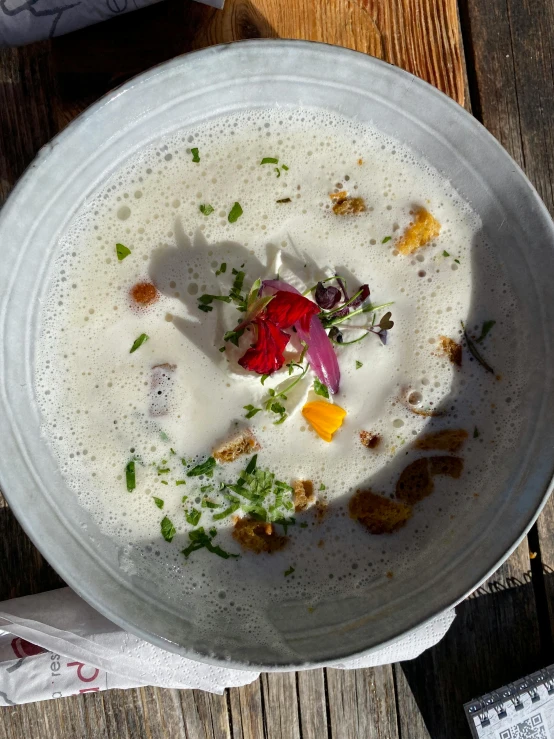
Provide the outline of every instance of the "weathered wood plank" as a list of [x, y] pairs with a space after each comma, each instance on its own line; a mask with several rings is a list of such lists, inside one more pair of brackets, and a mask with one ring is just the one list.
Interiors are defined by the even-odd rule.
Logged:
[[397, 664], [395, 668], [398, 710], [400, 719], [401, 737], [421, 737], [464, 736], [467, 731], [463, 703], [543, 666], [543, 656], [540, 640], [534, 593], [529, 566], [529, 551], [526, 538], [513, 555], [474, 595], [458, 606], [456, 620], [442, 641], [415, 660]]
[[[357, 739], [362, 736], [366, 739], [395, 739], [399, 736], [398, 732], [395, 702], [395, 695], [392, 665], [381, 666], [381, 667], [353, 670], [327, 669], [328, 700], [330, 720], [331, 736], [343, 739]], [[420, 739], [414, 734], [410, 734], [410, 739]]]
[[231, 732], [225, 695], [216, 695], [197, 690], [180, 690], [180, 697], [186, 732], [187, 739], [231, 739]]
[[298, 672], [296, 676], [301, 731], [302, 739], [324, 739], [331, 735], [327, 720], [327, 711], [325, 687], [325, 673], [323, 669]]
[[238, 688], [234, 688], [227, 691], [230, 710], [233, 739], [255, 739], [265, 737], [261, 680], [257, 680], [251, 684]]
[[264, 705], [266, 739], [300, 739], [300, 727], [295, 673], [264, 673], [261, 677], [261, 681]]

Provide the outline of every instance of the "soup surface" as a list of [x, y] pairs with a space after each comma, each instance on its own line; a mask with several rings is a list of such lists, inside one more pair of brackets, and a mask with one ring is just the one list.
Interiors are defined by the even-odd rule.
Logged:
[[[367, 126], [316, 110], [260, 110], [219, 119], [198, 129], [187, 129], [140, 152], [85, 202], [63, 237], [43, 316], [36, 358], [36, 384], [44, 432], [75, 495], [120, 549], [120, 565], [126, 576], [154, 584], [176, 608], [185, 601], [196, 613], [195, 628], [209, 635], [223, 619], [236, 625], [237, 633], [268, 642], [281, 639], [271, 622], [271, 604], [302, 600], [308, 617], [321, 601], [405, 577], [424, 560], [434, 540], [461, 526], [471, 526], [504, 483], [496, 462], [518, 437], [523, 356], [515, 349], [521, 329], [514, 300], [493, 253], [481, 235], [479, 218], [443, 176], [408, 148]], [[298, 317], [287, 325], [286, 307], [297, 295]], [[287, 347], [276, 347], [285, 332]]]

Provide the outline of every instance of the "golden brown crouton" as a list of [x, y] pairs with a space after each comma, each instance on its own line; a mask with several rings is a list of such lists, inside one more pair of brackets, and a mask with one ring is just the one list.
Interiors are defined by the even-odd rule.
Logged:
[[293, 482], [294, 496], [294, 502], [295, 512], [305, 511], [314, 500], [313, 483], [309, 480], [298, 480]]
[[415, 447], [424, 450], [436, 450], [454, 453], [460, 450], [468, 436], [468, 432], [463, 429], [446, 429], [437, 432], [433, 432], [425, 434], [418, 438], [415, 442]]
[[232, 534], [233, 538], [245, 549], [257, 553], [265, 552], [270, 553], [283, 549], [289, 541], [288, 537], [277, 534], [274, 525], [271, 523], [260, 521], [246, 517], [236, 519]]
[[412, 514], [411, 508], [403, 503], [397, 502], [376, 494], [369, 490], [358, 490], [349, 503], [349, 510], [350, 516], [358, 521], [373, 534], [392, 533], [403, 526], [408, 521]]
[[363, 213], [366, 209], [366, 207], [364, 199], [360, 197], [348, 197], [337, 201], [333, 206], [333, 212], [338, 215], [342, 216]]
[[146, 282], [141, 282], [134, 285], [130, 290], [130, 294], [135, 303], [141, 307], [144, 307], [152, 304], [158, 300], [159, 294], [156, 288], [152, 283]]
[[359, 434], [360, 440], [363, 446], [370, 449], [374, 449], [380, 444], [381, 440], [381, 436], [377, 434], [368, 431], [362, 430]]
[[343, 190], [341, 191], [332, 193], [331, 192], [329, 196], [331, 200], [336, 201], [342, 201], [346, 199], [348, 194], [347, 195], [347, 191]]
[[396, 497], [410, 505], [414, 505], [432, 493], [434, 486], [429, 470], [428, 458], [420, 458], [411, 463], [404, 469], [399, 478], [396, 485]]
[[448, 337], [441, 335], [439, 338], [439, 346], [441, 353], [445, 355], [450, 361], [452, 363], [459, 367], [462, 365], [462, 345], [459, 343]]
[[460, 457], [442, 456], [433, 456], [429, 458], [429, 462], [431, 475], [446, 475], [456, 479], [460, 478], [463, 468], [464, 461]]
[[242, 455], [251, 453], [257, 451], [261, 448], [257, 440], [250, 430], [248, 429], [241, 432], [237, 435], [213, 450], [212, 455], [218, 462], [225, 463], [234, 461]]
[[424, 208], [420, 207], [415, 213], [413, 221], [408, 227], [397, 243], [397, 248], [403, 255], [409, 255], [427, 244], [432, 240], [438, 237], [442, 225]]

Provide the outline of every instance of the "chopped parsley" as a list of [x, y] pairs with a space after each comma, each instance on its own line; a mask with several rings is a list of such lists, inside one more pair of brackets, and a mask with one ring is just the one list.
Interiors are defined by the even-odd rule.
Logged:
[[136, 461], [132, 460], [127, 463], [125, 470], [126, 476], [126, 485], [128, 492], [132, 492], [136, 487], [135, 466], [135, 462]]
[[227, 517], [233, 513], [240, 508], [240, 501], [232, 496], [228, 496], [230, 503], [228, 507], [221, 512], [213, 515], [213, 520], [221, 520]]
[[186, 485], [186, 481], [184, 480], [179, 480], [175, 481], [175, 483], [176, 486], [182, 485]]
[[166, 474], [170, 472], [170, 468], [157, 468], [157, 471], [158, 475]]
[[477, 343], [481, 343], [486, 337], [496, 323], [495, 320], [484, 321], [483, 323], [481, 332], [480, 337], [476, 339]]
[[216, 509], [221, 507], [221, 505], [209, 500], [210, 499], [204, 498], [201, 503], [201, 507], [211, 509]]
[[131, 254], [131, 250], [129, 249], [125, 246], [123, 244], [117, 243], [116, 246], [116, 252], [118, 260], [120, 261], [124, 260], [127, 256]]
[[144, 333], [142, 333], [134, 342], [131, 348], [129, 353], [133, 353], [143, 344], [149, 339], [148, 335]]
[[490, 373], [494, 375], [494, 370], [486, 361], [479, 352], [473, 341], [472, 341], [467, 332], [463, 321], [461, 321], [463, 332], [464, 337], [466, 341], [467, 347], [469, 351], [472, 355], [485, 370]]
[[393, 238], [390, 236], [385, 236], [382, 240], [382, 242], [380, 243], [384, 244], [390, 241]]
[[443, 250], [442, 255], [444, 257], [449, 257], [450, 255], [450, 253], [445, 250]]
[[230, 303], [232, 298], [229, 296], [219, 295], [203, 294], [198, 300], [198, 308], [204, 312], [210, 312], [213, 310], [213, 306], [211, 305], [214, 300], [223, 302]]
[[479, 438], [480, 434], [480, 433], [477, 427], [475, 425], [473, 433], [473, 438]]
[[188, 547], [182, 550], [183, 555], [187, 558], [195, 551], [204, 548], [210, 552], [225, 559], [232, 557], [237, 558], [240, 556], [236, 554], [232, 554], [227, 552], [217, 545], [213, 545], [212, 542], [217, 533], [215, 529], [211, 529], [207, 535], [202, 527], [199, 528], [189, 532], [189, 538], [191, 542]]
[[284, 576], [286, 577], [290, 575], [295, 572], [295, 568], [291, 566], [284, 572]]
[[[242, 509], [252, 517], [258, 520], [271, 521], [286, 526], [294, 523], [294, 519], [286, 519], [282, 513], [295, 509], [292, 500], [292, 495], [293, 490], [290, 485], [275, 479], [275, 475], [270, 471], [257, 469], [257, 455], [253, 455], [246, 468], [240, 475], [236, 484], [225, 486], [231, 491], [248, 502], [241, 504]], [[230, 498], [232, 503], [238, 502], [237, 498]]]
[[282, 165], [281, 165], [283, 170], [288, 171], [289, 169], [290, 168], [286, 165], [284, 164]]
[[278, 158], [270, 157], [265, 157], [261, 160], [260, 165], [269, 164], [278, 164]]
[[245, 418], [249, 419], [256, 415], [256, 414], [262, 410], [261, 408], [257, 408], [250, 404], [242, 407], [248, 412], [245, 414]]
[[194, 477], [202, 475], [205, 475], [210, 478], [213, 474], [213, 470], [216, 465], [216, 460], [210, 456], [204, 462], [197, 465], [187, 472], [187, 477]]
[[199, 207], [200, 212], [204, 215], [207, 216], [214, 212], [214, 208], [209, 204], [201, 204]]
[[277, 167], [275, 167], [275, 170], [277, 178], [279, 178], [281, 176], [281, 172], [279, 168]]
[[314, 393], [328, 399], [329, 397], [329, 392], [327, 386], [321, 382], [317, 377], [314, 381]]
[[168, 485], [168, 482], [165, 480], [160, 480], [160, 483], [166, 485]]
[[322, 483], [321, 482], [319, 489], [321, 491], [327, 490], [326, 489], [326, 485]]
[[235, 223], [238, 219], [243, 214], [243, 210], [241, 206], [238, 202], [235, 202], [228, 215], [228, 223]]
[[224, 335], [224, 341], [229, 341], [238, 347], [240, 338], [243, 334], [245, 329], [235, 330], [227, 331]]
[[363, 363], [358, 360], [357, 359], [355, 363], [356, 365], [356, 369], [360, 369], [363, 365]]
[[291, 202], [291, 198], [290, 197], [286, 197], [286, 198], [279, 199], [275, 202], [278, 203], [289, 203]]
[[460, 264], [460, 260], [456, 258], [454, 260], [455, 263]]
[[198, 148], [195, 147], [190, 149], [192, 156], [192, 162], [197, 163], [201, 162], [200, 161], [199, 152]]
[[200, 519], [202, 514], [198, 509], [193, 508], [189, 511], [185, 511], [185, 516], [186, 520], [190, 525], [195, 526], [197, 525]]
[[161, 531], [163, 537], [167, 542], [171, 542], [176, 534], [176, 530], [171, 520], [166, 516], [162, 520], [160, 525]]
[[225, 273], [227, 268], [227, 264], [224, 262], [222, 262], [218, 270], [215, 272], [216, 276], [219, 276], [221, 274]]
[[153, 499], [155, 504], [159, 509], [163, 509], [164, 505], [164, 500], [160, 498], [153, 496]]

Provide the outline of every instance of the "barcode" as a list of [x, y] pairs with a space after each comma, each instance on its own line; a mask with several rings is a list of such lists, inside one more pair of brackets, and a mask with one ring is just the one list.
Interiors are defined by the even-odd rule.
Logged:
[[541, 714], [537, 714], [519, 723], [514, 724], [509, 728], [503, 730], [498, 734], [499, 739], [551, 739], [547, 728], [545, 725]]

